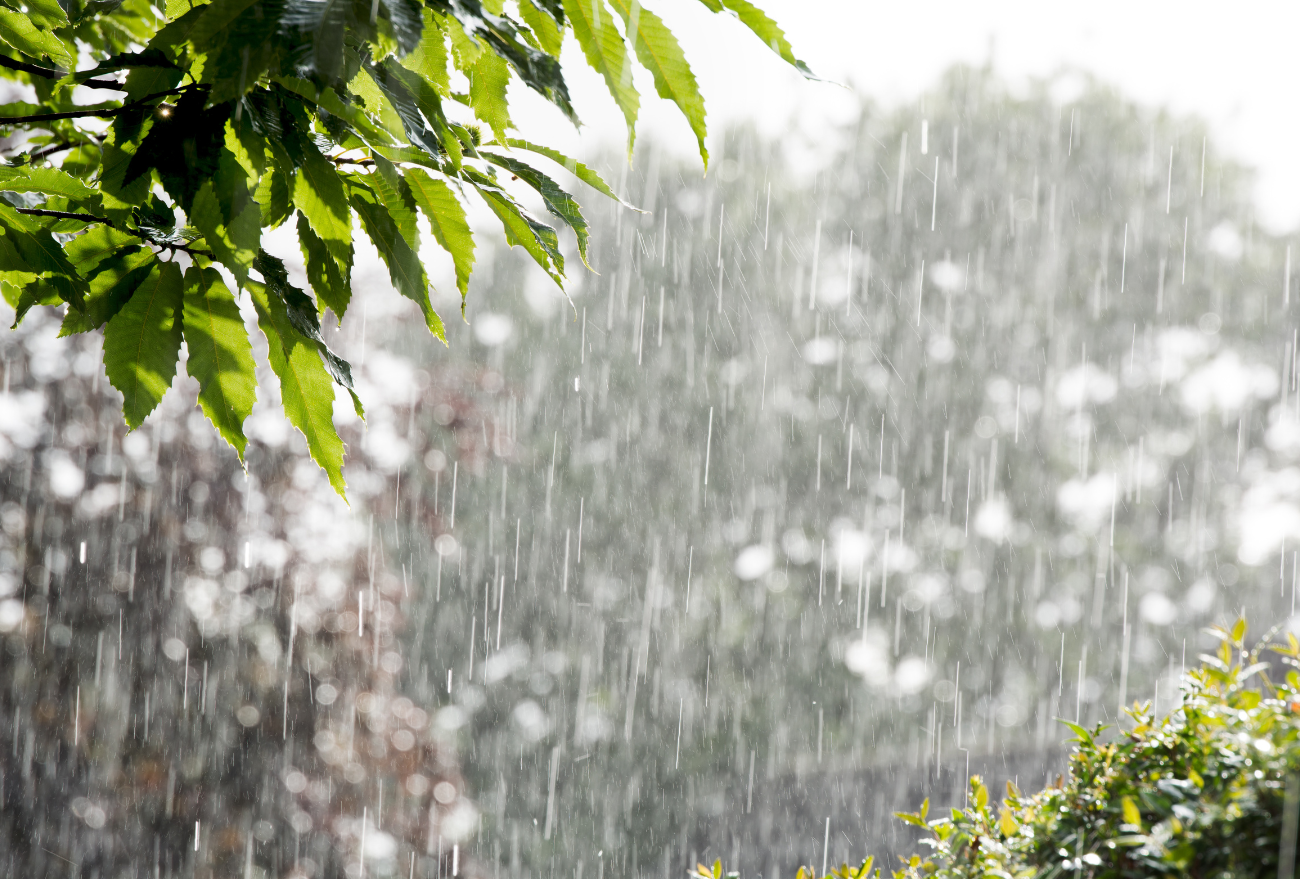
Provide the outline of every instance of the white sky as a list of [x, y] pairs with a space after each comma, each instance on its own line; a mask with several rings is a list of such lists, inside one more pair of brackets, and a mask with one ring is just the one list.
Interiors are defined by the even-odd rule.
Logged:
[[[1198, 114], [1209, 121], [1222, 147], [1259, 171], [1257, 194], [1261, 221], [1275, 233], [1300, 226], [1300, 164], [1294, 156], [1300, 141], [1300, 75], [1293, 62], [1300, 28], [1300, 3], [1239, 0], [1230, 4], [1105, 0], [1070, 4], [1009, 0], [898, 3], [872, 0], [756, 0], [785, 29], [798, 54], [817, 72], [890, 106], [918, 96], [954, 61], [982, 63], [992, 57], [996, 72], [1013, 82], [1070, 68], [1091, 71], [1132, 99]], [[709, 13], [697, 0], [650, 0], [644, 5], [660, 14], [677, 34], [698, 77], [708, 108], [711, 133], [726, 120], [754, 117], [768, 134], [779, 135], [793, 119], [809, 132], [846, 115], [857, 99], [836, 85], [807, 82], [785, 66], [736, 21]], [[575, 45], [568, 46], [565, 60], [577, 109], [588, 125], [581, 136], [568, 133], [558, 114], [531, 104], [519, 107], [515, 119], [525, 131], [556, 146], [589, 156], [601, 145], [623, 140], [621, 116], [598, 78], [584, 66]], [[643, 102], [639, 136], [654, 135], [687, 155], [694, 151], [693, 137], [674, 109], [638, 80]]]

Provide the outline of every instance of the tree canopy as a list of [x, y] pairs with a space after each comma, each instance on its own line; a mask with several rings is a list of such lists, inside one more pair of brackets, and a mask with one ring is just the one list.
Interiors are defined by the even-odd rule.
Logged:
[[[183, 340], [201, 409], [242, 458], [247, 440], [242, 427], [256, 400], [253, 348], [235, 296], [248, 293], [280, 387], [284, 411], [341, 494], [344, 446], [332, 422], [336, 385], [362, 414], [348, 364], [322, 338], [322, 319], [341, 321], [349, 305], [357, 226], [377, 248], [397, 292], [418, 304], [429, 333], [445, 342], [444, 324], [430, 302], [430, 281], [420, 260], [419, 215], [452, 259], [463, 311], [476, 250], [464, 202], [474, 192], [500, 221], [508, 244], [521, 246], [561, 288], [567, 267], [556, 228], [527, 210], [518, 194], [532, 189], [559, 224], [572, 230], [585, 265], [589, 227], [575, 198], [535, 164], [537, 157], [558, 165], [605, 196], [618, 198], [595, 171], [551, 148], [519, 136], [512, 123], [508, 86], [516, 77], [579, 125], [559, 57], [567, 34], [574, 36], [588, 64], [603, 78], [627, 123], [632, 147], [640, 99], [633, 83], [633, 58], [651, 74], [656, 91], [684, 113], [707, 165], [705, 103], [679, 43], [660, 17], [634, 0], [172, 0], [164, 9], [143, 0], [34, 0], [0, 5], [0, 70], [24, 99], [0, 105], [0, 121], [11, 145], [0, 172], [0, 285], [19, 322], [34, 306], [65, 306], [61, 335], [103, 331], [105, 373], [122, 396], [125, 421], [133, 430], [154, 410], [174, 380]], [[732, 15], [805, 76], [813, 77], [774, 21], [747, 0], [700, 0], [710, 11]], [[301, 248], [311, 292], [292, 285], [284, 263], [261, 247], [264, 233], [291, 223]]]

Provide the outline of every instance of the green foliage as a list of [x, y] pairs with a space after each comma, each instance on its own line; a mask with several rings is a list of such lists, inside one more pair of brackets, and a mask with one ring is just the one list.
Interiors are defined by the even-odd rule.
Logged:
[[[585, 265], [589, 227], [575, 199], [550, 177], [516, 157], [514, 149], [542, 154], [606, 196], [616, 196], [594, 171], [544, 146], [514, 137], [508, 86], [517, 79], [577, 122], [558, 55], [569, 32], [607, 83], [633, 134], [640, 100], [633, 83], [632, 58], [650, 70], [657, 92], [683, 111], [706, 159], [704, 103], [677, 39], [639, 0], [579, 0], [294, 0], [270, 5], [244, 0], [168, 0], [164, 19], [145, 0], [0, 0], [0, 74], [33, 90], [37, 100], [0, 106], [0, 131], [19, 145], [0, 167], [0, 285], [19, 323], [33, 306], [65, 306], [63, 334], [104, 330], [108, 376], [123, 394], [127, 424], [136, 428], [170, 387], [184, 337], [204, 412], [242, 456], [246, 441], [242, 426], [255, 396], [252, 350], [237, 299], [248, 292], [280, 383], [285, 411], [341, 493], [344, 449], [331, 418], [335, 384], [352, 393], [349, 368], [320, 339], [319, 318], [327, 308], [341, 321], [350, 303], [354, 220], [376, 246], [399, 293], [418, 304], [430, 334], [445, 339], [444, 324], [431, 305], [429, 279], [419, 260], [422, 212], [437, 243], [451, 254], [463, 302], [476, 252], [462, 199], [476, 193], [500, 220], [508, 243], [519, 245], [563, 288], [566, 268], [557, 230], [531, 214], [520, 199], [536, 198], [573, 234]], [[289, 285], [281, 265], [262, 251], [263, 234], [293, 219], [312, 291]], [[746, 2], [701, 0], [711, 10], [729, 9], [780, 56], [806, 74], [776, 25]], [[73, 89], [89, 87], [99, 102], [87, 104]]]
[[[970, 778], [967, 807], [929, 820], [928, 801], [915, 813], [899, 813], [897, 818], [928, 833], [922, 842], [933, 851], [929, 857], [913, 856], [892, 874], [897, 879], [973, 877], [1057, 877], [1074, 875], [1126, 879], [1167, 876], [1271, 877], [1295, 874], [1297, 834], [1300, 822], [1300, 673], [1290, 669], [1281, 683], [1271, 681], [1259, 654], [1266, 649], [1278, 654], [1284, 664], [1300, 669], [1300, 642], [1288, 632], [1285, 644], [1271, 641], [1276, 629], [1251, 649], [1246, 648], [1244, 618], [1230, 629], [1210, 629], [1220, 648], [1182, 678], [1182, 703], [1161, 719], [1147, 702], [1126, 710], [1133, 728], [1107, 736], [1105, 725], [1091, 730], [1066, 722], [1077, 743], [1066, 774], [1037, 794], [1025, 795], [1009, 782], [1002, 802], [994, 802], [980, 776]], [[869, 858], [858, 868], [842, 866], [824, 879], [866, 879], [872, 864]], [[692, 875], [700, 879], [717, 879], [721, 866], [711, 872], [700, 866]], [[813, 879], [815, 872], [801, 868], [798, 879]]]

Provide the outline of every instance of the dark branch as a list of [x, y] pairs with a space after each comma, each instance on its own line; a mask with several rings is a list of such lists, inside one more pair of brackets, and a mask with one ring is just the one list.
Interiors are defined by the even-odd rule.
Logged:
[[126, 86], [113, 80], [91, 79], [80, 83], [80, 85], [91, 88], [127, 92]]
[[94, 117], [103, 118], [113, 117], [137, 106], [135, 103], [115, 108], [108, 108], [86, 111], [73, 111], [12, 117], [0, 117], [0, 125], [18, 125], [70, 119]]
[[196, 250], [185, 245], [156, 239], [136, 229], [124, 228], [109, 219], [89, 214], [29, 208], [15, 208], [18, 213], [26, 215], [39, 216], [101, 224], [125, 233], [135, 236], [152, 245], [193, 255], [198, 255], [211, 258], [211, 254], [204, 251]]
[[27, 157], [29, 163], [35, 162], [60, 152], [74, 148], [77, 144], [66, 142], [51, 145], [32, 153]]
[[117, 229], [117, 225], [107, 219], [88, 214], [40, 209], [28, 208], [15, 208], [18, 213], [26, 215], [49, 217], [60, 219], [77, 220], [102, 224]]
[[0, 126], [19, 125], [68, 119], [93, 117], [100, 118], [110, 118], [127, 111], [148, 105], [152, 100], [185, 91], [193, 86], [181, 86], [176, 88], [146, 96], [136, 101], [114, 108], [102, 108], [86, 110], [8, 117], [0, 116]]
[[60, 79], [66, 74], [58, 69], [46, 68], [16, 60], [0, 55], [0, 67], [27, 73], [49, 79]]
[[[58, 69], [42, 67], [22, 62], [0, 55], [0, 67], [28, 73], [35, 76], [50, 79], [62, 79], [66, 74]], [[80, 84], [94, 88], [119, 91], [126, 91], [125, 86], [113, 80], [91, 79]]]

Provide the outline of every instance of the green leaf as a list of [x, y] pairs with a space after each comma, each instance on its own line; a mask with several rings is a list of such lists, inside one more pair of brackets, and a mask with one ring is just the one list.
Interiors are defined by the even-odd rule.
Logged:
[[388, 267], [391, 281], [400, 294], [416, 302], [423, 314], [428, 328], [433, 335], [445, 343], [445, 330], [442, 322], [430, 303], [428, 281], [418, 255], [403, 238], [395, 222], [373, 190], [362, 182], [350, 181], [351, 202], [361, 219], [362, 225]]
[[342, 469], [345, 447], [333, 423], [334, 384], [313, 342], [298, 332], [290, 321], [286, 306], [281, 298], [270, 294], [264, 285], [250, 281], [247, 286], [257, 312], [259, 325], [268, 341], [268, 360], [280, 383], [282, 405], [289, 422], [305, 436], [311, 457], [325, 472], [332, 486], [346, 500]]
[[1234, 625], [1231, 631], [1231, 638], [1234, 643], [1238, 644], [1242, 643], [1247, 630], [1247, 624], [1246, 619], [1242, 616]]
[[469, 281], [475, 257], [475, 245], [463, 206], [449, 185], [442, 180], [433, 177], [420, 169], [406, 170], [404, 177], [416, 202], [427, 218], [436, 240], [453, 258], [458, 288], [463, 300], [467, 295]]
[[123, 414], [129, 427], [135, 430], [156, 407], [170, 387], [175, 374], [181, 340], [182, 276], [176, 263], [155, 263], [148, 275], [126, 304], [106, 325], [104, 340], [104, 362], [109, 382], [123, 394]]
[[139, 204], [149, 196], [152, 180], [150, 174], [139, 174], [128, 178], [128, 174], [140, 146], [141, 141], [152, 130], [153, 115], [131, 114], [124, 113], [117, 117], [103, 144], [102, 163], [99, 179], [105, 212], [112, 220], [126, 219], [132, 207]]
[[148, 96], [163, 93], [175, 88], [182, 80], [184, 73], [180, 69], [149, 66], [134, 69], [129, 73], [125, 82], [127, 101], [138, 101]]
[[27, 17], [38, 27], [50, 30], [67, 26], [69, 21], [65, 12], [56, 0], [24, 0], [23, 5]]
[[530, 151], [546, 157], [560, 165], [580, 180], [607, 197], [614, 200], [623, 206], [641, 213], [646, 212], [622, 200], [605, 182], [596, 171], [564, 154], [548, 147], [517, 138], [508, 138], [505, 143], [510, 147]]
[[[763, 11], [746, 0], [720, 0], [721, 6], [731, 11], [766, 45], [803, 75], [806, 79], [821, 81], [808, 67], [804, 62], [795, 57], [792, 47], [781, 28]], [[719, 0], [702, 0], [715, 12], [721, 10], [717, 8]]]
[[65, 253], [80, 274], [86, 276], [105, 259], [124, 247], [130, 247], [134, 250], [138, 249], [139, 241], [133, 236], [105, 225], [92, 227], [82, 234], [74, 238], [64, 246]]
[[216, 259], [229, 269], [241, 288], [248, 279], [248, 273], [257, 250], [261, 229], [260, 210], [256, 202], [250, 202], [229, 226], [225, 223], [212, 182], [204, 183], [195, 196], [189, 221], [201, 233]]
[[72, 68], [75, 64], [75, 55], [62, 40], [49, 30], [37, 25], [31, 17], [5, 8], [0, 8], [0, 39], [16, 50], [34, 58], [48, 57], [52, 62], [64, 68]]
[[510, 78], [510, 68], [500, 56], [493, 52], [483, 52], [475, 64], [470, 76], [470, 105], [476, 116], [488, 125], [497, 139], [505, 139], [507, 129], [512, 127], [507, 99], [507, 88]]
[[621, 15], [639, 61], [652, 75], [656, 90], [660, 97], [673, 101], [682, 112], [696, 137], [701, 157], [706, 169], [708, 164], [708, 154], [705, 143], [706, 134], [705, 105], [695, 77], [676, 38], [657, 15], [641, 6], [639, 0], [611, 0], [614, 7]]
[[1077, 742], [1087, 744], [1092, 743], [1092, 736], [1086, 728], [1076, 723], [1065, 720], [1061, 718], [1057, 718], [1058, 721], [1069, 728], [1075, 734]]
[[39, 274], [51, 274], [66, 278], [73, 303], [79, 305], [87, 289], [86, 283], [76, 271], [61, 247], [49, 231], [34, 224], [5, 202], [0, 201], [0, 230], [4, 233], [5, 243], [12, 248], [11, 253], [19, 257], [23, 264], [6, 267], [11, 270], [29, 271]]
[[419, 235], [415, 200], [402, 176], [391, 162], [379, 155], [374, 158], [376, 173], [369, 175], [367, 182], [373, 189], [392, 218], [403, 239], [414, 252], [419, 253]]
[[294, 179], [293, 190], [293, 204], [306, 218], [312, 229], [339, 261], [347, 260], [352, 250], [352, 234], [351, 214], [342, 180], [333, 164], [312, 145], [308, 144], [303, 147], [303, 158]]
[[57, 306], [65, 301], [59, 289], [47, 279], [33, 279], [24, 284], [17, 285], [7, 280], [3, 282], [3, 289], [6, 299], [15, 310], [15, 319], [10, 329], [17, 328], [28, 312], [37, 305], [50, 306]]
[[564, 30], [549, 14], [539, 8], [530, 0], [519, 0], [519, 11], [525, 23], [531, 30], [536, 37], [541, 48], [551, 56], [558, 58], [562, 49]]
[[0, 191], [19, 192], [36, 192], [51, 197], [61, 197], [76, 201], [89, 202], [98, 202], [98, 195], [96, 190], [64, 171], [48, 167], [25, 168], [0, 167]]
[[215, 269], [192, 266], [184, 275], [183, 312], [184, 337], [188, 350], [187, 372], [200, 384], [198, 402], [204, 413], [227, 442], [234, 447], [242, 462], [247, 441], [242, 426], [256, 401], [256, 376], [251, 344], [234, 298]]
[[271, 143], [269, 151], [272, 159], [260, 180], [253, 199], [263, 206], [263, 222], [267, 227], [275, 228], [282, 224], [293, 212], [290, 186], [293, 180], [292, 161], [282, 147]]
[[281, 259], [260, 250], [252, 266], [262, 274], [269, 293], [284, 303], [287, 316], [293, 327], [300, 335], [314, 343], [334, 381], [351, 392], [358, 415], [364, 417], [359, 401], [354, 392], [350, 365], [328, 348], [322, 336], [317, 306], [308, 295], [289, 282], [287, 271]]
[[558, 239], [553, 228], [535, 218], [492, 181], [484, 176], [467, 170], [466, 174], [490, 208], [501, 221], [507, 242], [511, 246], [521, 245], [540, 267], [563, 289], [563, 257], [558, 248]]
[[465, 29], [461, 21], [454, 16], [444, 18], [446, 25], [445, 29], [451, 45], [453, 60], [457, 68], [468, 75], [479, 56], [483, 52], [483, 48]]
[[1122, 811], [1125, 823], [1140, 828], [1142, 824], [1140, 812], [1133, 798], [1129, 796], [1124, 796], [1121, 801], [1122, 805]]
[[591, 269], [587, 259], [588, 237], [588, 225], [573, 197], [546, 175], [515, 159], [484, 151], [481, 155], [490, 162], [508, 170], [527, 183], [542, 196], [549, 211], [573, 229], [576, 237], [580, 256], [584, 264]]
[[409, 53], [417, 47], [421, 39], [423, 23], [422, 10], [423, 4], [417, 0], [380, 0], [387, 14], [390, 35], [397, 43], [398, 53], [404, 55]]
[[247, 10], [260, 0], [215, 0], [208, 4], [197, 8], [203, 10], [185, 34], [185, 38], [200, 54], [208, 51], [217, 37], [229, 28]]
[[639, 97], [632, 84], [631, 61], [622, 37], [613, 24], [613, 16], [605, 5], [604, 0], [564, 0], [563, 7], [576, 37], [590, 66], [603, 77], [610, 92], [623, 114], [628, 128], [628, 152], [630, 157], [635, 139], [635, 126], [639, 108]]
[[149, 275], [158, 261], [149, 249], [138, 246], [121, 248], [98, 263], [88, 276], [89, 291], [80, 307], [74, 306], [68, 310], [60, 329], [60, 336], [92, 331], [101, 327], [115, 316]]
[[424, 27], [420, 42], [416, 49], [401, 60], [402, 65], [432, 84], [442, 97], [447, 98], [451, 93], [446, 42], [447, 36], [441, 17], [426, 9], [423, 14], [424, 18]]
[[327, 307], [331, 309], [340, 323], [350, 301], [350, 261], [345, 267], [340, 265], [324, 243], [312, 230], [305, 218], [299, 213], [297, 227], [300, 248], [303, 253], [308, 280], [316, 296], [321, 310]]
[[280, 16], [281, 33], [291, 33], [296, 29], [296, 42], [302, 55], [302, 67], [313, 70], [322, 80], [333, 81], [338, 77], [345, 63], [345, 46], [352, 3], [347, 0], [289, 0]]

